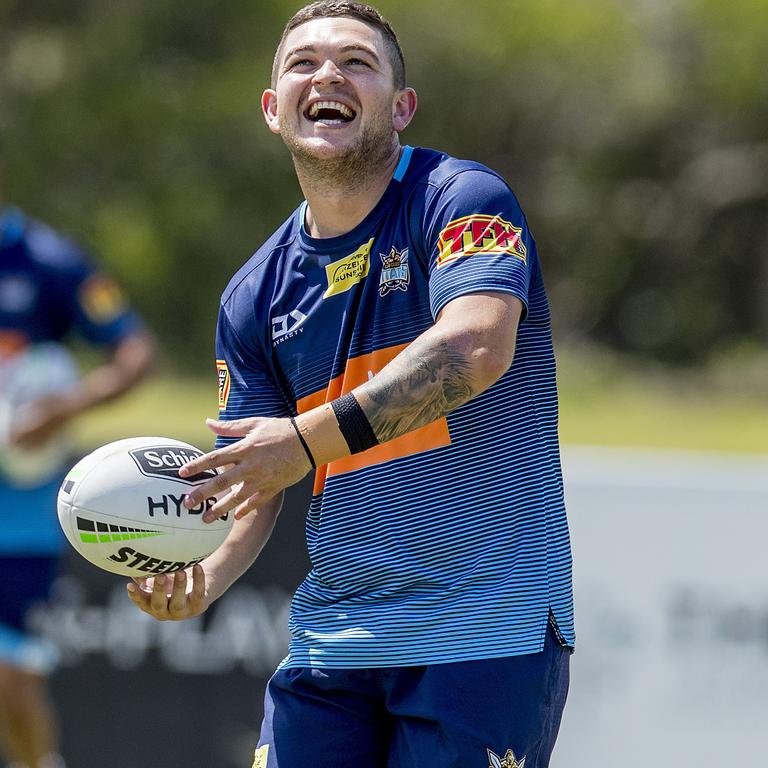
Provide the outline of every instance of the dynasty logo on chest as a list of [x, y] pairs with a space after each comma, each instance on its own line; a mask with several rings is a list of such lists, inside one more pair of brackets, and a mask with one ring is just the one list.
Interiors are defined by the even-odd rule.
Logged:
[[308, 316], [296, 309], [285, 315], [281, 315], [271, 318], [272, 342], [272, 346], [274, 347], [294, 337], [303, 331], [302, 327]]

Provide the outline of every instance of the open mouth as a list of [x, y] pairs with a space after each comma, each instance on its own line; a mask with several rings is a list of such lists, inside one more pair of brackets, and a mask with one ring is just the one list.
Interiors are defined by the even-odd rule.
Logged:
[[321, 122], [325, 124], [333, 125], [346, 123], [351, 121], [355, 118], [356, 114], [352, 109], [341, 103], [336, 101], [323, 101], [313, 103], [305, 112], [305, 117], [312, 122]]

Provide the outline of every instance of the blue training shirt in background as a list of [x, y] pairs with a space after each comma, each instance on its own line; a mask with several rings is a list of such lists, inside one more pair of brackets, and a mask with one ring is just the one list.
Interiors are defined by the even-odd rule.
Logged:
[[[129, 310], [120, 291], [111, 279], [95, 268], [80, 248], [42, 223], [29, 219], [17, 208], [0, 209], [0, 365], [36, 345], [66, 341], [74, 334], [95, 345], [113, 345], [138, 329], [138, 317]], [[0, 472], [0, 556], [39, 555], [55, 554], [65, 545], [56, 513], [56, 498], [61, 472], [54, 470], [51, 476], [32, 487], [20, 487]]]
[[459, 296], [482, 291], [514, 294], [524, 305], [513, 365], [491, 388], [442, 419], [370, 450], [318, 468], [305, 529], [313, 568], [295, 594], [290, 621], [291, 641], [286, 666], [372, 667], [428, 664], [541, 652], [550, 619], [564, 645], [574, 644], [570, 547], [564, 504], [557, 430], [557, 397], [549, 311], [535, 245], [522, 212], [507, 183], [487, 167], [426, 149], [406, 147], [391, 183], [373, 211], [347, 235], [326, 239], [310, 238], [304, 226], [304, 203], [235, 275], [222, 297], [217, 334], [220, 416], [226, 420], [259, 415], [285, 418], [339, 397], [373, 376], [434, 322], [444, 305]]

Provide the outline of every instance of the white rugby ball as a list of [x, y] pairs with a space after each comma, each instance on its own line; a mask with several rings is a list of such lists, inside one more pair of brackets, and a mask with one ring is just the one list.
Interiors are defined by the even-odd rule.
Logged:
[[74, 548], [91, 563], [107, 571], [129, 577], [142, 577], [181, 570], [197, 563], [209, 555], [223, 542], [235, 520], [230, 514], [209, 524], [202, 521], [202, 513], [216, 501], [213, 496], [197, 507], [189, 510], [183, 505], [183, 498], [192, 488], [215, 476], [217, 472], [210, 470], [182, 480], [177, 470], [189, 460], [202, 456], [203, 452], [184, 442], [163, 437], [142, 437], [120, 440], [103, 446], [82, 459], [67, 474], [58, 494], [58, 516], [65, 535]]

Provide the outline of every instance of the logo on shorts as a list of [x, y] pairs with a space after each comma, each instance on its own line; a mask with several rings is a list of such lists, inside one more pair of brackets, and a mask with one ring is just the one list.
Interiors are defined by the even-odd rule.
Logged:
[[515, 756], [512, 750], [508, 748], [503, 758], [493, 752], [489, 749], [487, 749], [489, 764], [488, 768], [524, 768], [526, 760], [526, 756], [518, 761]]
[[372, 237], [368, 242], [360, 246], [357, 250], [337, 261], [329, 264], [325, 267], [328, 285], [327, 289], [323, 295], [323, 299], [346, 292], [359, 283], [368, 275], [370, 264], [369, 258], [374, 239]]
[[393, 245], [388, 255], [379, 254], [382, 261], [382, 267], [379, 286], [379, 293], [382, 297], [391, 291], [401, 290], [402, 291], [407, 291], [410, 280], [408, 257], [408, 249], [406, 248], [400, 252]]
[[252, 768], [267, 768], [267, 761], [269, 749], [269, 745], [267, 744], [255, 750], [254, 758], [254, 762]]

